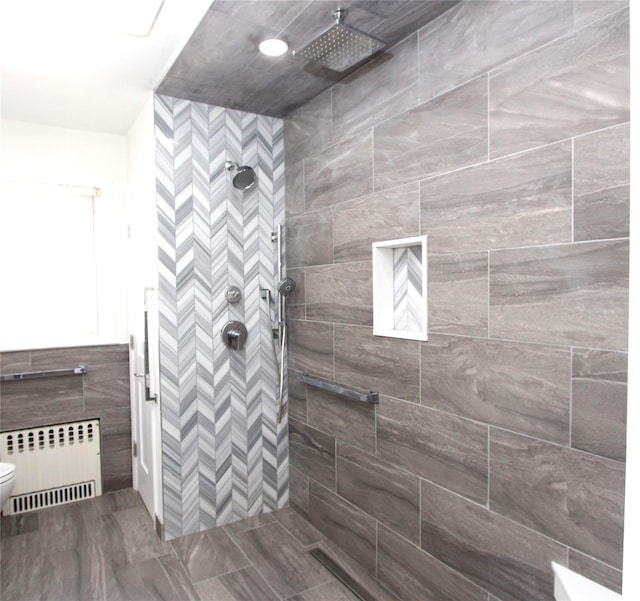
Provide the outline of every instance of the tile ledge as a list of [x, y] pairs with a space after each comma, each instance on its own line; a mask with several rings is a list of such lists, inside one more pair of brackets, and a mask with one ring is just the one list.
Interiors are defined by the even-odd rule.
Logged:
[[593, 581], [554, 562], [551, 563], [554, 574], [554, 597], [556, 601], [621, 601], [623, 596]]

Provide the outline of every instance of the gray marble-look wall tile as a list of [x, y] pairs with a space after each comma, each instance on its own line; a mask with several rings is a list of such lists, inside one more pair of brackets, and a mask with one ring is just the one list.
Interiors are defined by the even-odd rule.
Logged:
[[573, 349], [572, 383], [572, 434], [571, 439], [572, 447], [623, 462], [626, 456], [627, 373], [627, 353]]
[[374, 186], [376, 191], [470, 165], [487, 159], [488, 114], [487, 107], [487, 77], [483, 76], [432, 100], [423, 103], [376, 126], [374, 138]]
[[31, 358], [30, 351], [11, 351], [9, 352], [0, 352], [0, 373], [5, 374], [31, 371]]
[[469, 581], [463, 578], [453, 570], [396, 534], [381, 524], [378, 531], [378, 580], [399, 598], [408, 601], [486, 601], [486, 593]]
[[433, 335], [421, 348], [422, 379], [422, 404], [441, 410], [562, 444], [569, 444], [571, 355], [566, 349], [527, 344], [492, 341], [468, 338]]
[[347, 386], [354, 386], [365, 391], [377, 390], [381, 393], [419, 403], [419, 342], [376, 336], [372, 336], [372, 329], [356, 326], [335, 327], [335, 380]]
[[492, 429], [490, 436], [490, 506], [492, 510], [587, 554], [621, 568], [622, 550], [624, 490], [624, 465], [618, 462], [508, 432]]
[[129, 358], [128, 345], [124, 344], [102, 345], [36, 350], [31, 352], [32, 369], [36, 370], [74, 367], [79, 364], [85, 364], [90, 368], [91, 366], [116, 363], [123, 363], [128, 364]]
[[10, 381], [1, 383], [2, 402], [0, 406], [1, 429], [7, 430], [48, 425], [76, 419], [82, 416], [84, 409], [83, 384], [83, 376], [61, 376], [54, 378]]
[[342, 497], [403, 536], [417, 544], [419, 540], [420, 489], [419, 478], [401, 470], [390, 463], [383, 461], [349, 445], [338, 443], [337, 470], [337, 493]]
[[564, 242], [571, 242], [572, 194], [572, 175], [571, 142], [563, 142], [504, 159], [492, 161], [421, 182], [420, 192], [421, 204], [421, 232], [429, 235], [429, 252], [447, 253]]
[[290, 320], [288, 340], [289, 344], [289, 365], [292, 369], [315, 376], [333, 379], [334, 372], [333, 331], [333, 326], [329, 324], [295, 320]]
[[439, 255], [430, 254], [428, 258], [428, 291], [429, 331], [435, 333], [477, 336], [486, 337], [488, 326], [488, 252], [481, 253], [455, 253]]
[[371, 517], [326, 488], [311, 481], [309, 501], [309, 521], [340, 548], [357, 561], [370, 572], [375, 574], [376, 566], [376, 520]]
[[613, 12], [620, 10], [629, 6], [629, 0], [573, 0], [573, 12], [574, 28], [578, 28], [593, 22]]
[[308, 387], [308, 421], [309, 425], [321, 430], [334, 437], [350, 443], [371, 453], [375, 453], [376, 437], [376, 410], [374, 405], [356, 402], [328, 392]]
[[308, 267], [306, 271], [306, 290], [307, 294], [306, 311], [307, 319], [317, 321], [371, 326], [373, 321], [372, 274], [371, 260], [354, 263], [342, 263], [331, 265], [312, 267]]
[[609, 16], [505, 65], [491, 74], [490, 121], [491, 157], [504, 155], [629, 121], [629, 16], [627, 10]]
[[350, 202], [335, 209], [333, 215], [334, 262], [371, 261], [372, 254], [371, 243], [377, 241], [391, 240], [419, 235], [419, 184], [417, 182], [392, 188]]
[[286, 219], [286, 260], [287, 268], [315, 265], [329, 264], [333, 263], [333, 245], [332, 222], [330, 213], [313, 213], [313, 214], [290, 217]]
[[553, 574], [550, 568], [551, 561], [567, 566], [567, 551], [565, 547], [496, 513], [423, 480], [421, 492], [422, 548], [484, 589], [498, 597], [502, 601], [548, 601], [553, 598]]
[[333, 140], [338, 139], [375, 124], [418, 104], [418, 85], [417, 34], [413, 34], [385, 52], [381, 56], [366, 64], [351, 75], [337, 83], [333, 88]]
[[326, 570], [320, 569], [316, 561], [304, 552], [304, 548], [280, 523], [274, 523], [238, 534], [234, 536], [236, 542], [262, 576], [281, 598], [288, 597], [305, 590], [315, 587], [333, 580], [331, 574]]
[[289, 501], [291, 506], [302, 515], [308, 517], [309, 501], [309, 476], [301, 469], [294, 467], [296, 466], [289, 464]]
[[90, 369], [84, 377], [84, 390], [85, 404], [87, 411], [105, 406], [130, 408], [131, 401], [130, 396], [129, 367], [128, 363], [121, 363], [117, 364], [110, 364], [98, 365]]
[[574, 142], [574, 237], [576, 241], [608, 238], [627, 237], [629, 233], [630, 159], [630, 127], [628, 123], [576, 138]]
[[438, 95], [445, 91], [570, 31], [572, 24], [572, 2], [541, 2], [537, 0], [501, 0], [497, 1], [484, 1], [462, 2], [442, 17], [424, 26], [420, 31], [420, 96], [423, 101]]
[[299, 161], [292, 164], [287, 164], [285, 171], [285, 204], [287, 217], [304, 214], [305, 210], [304, 199], [304, 161]]
[[617, 350], [626, 350], [627, 342], [629, 246], [627, 240], [620, 240], [495, 251], [490, 253], [490, 337]]
[[622, 587], [622, 571], [614, 568], [572, 549], [569, 549], [569, 563], [568, 567], [572, 570], [616, 592], [621, 593]]
[[377, 413], [377, 454], [382, 458], [408, 471], [483, 504], [487, 501], [488, 473], [488, 427], [474, 422], [427, 408], [386, 397], [382, 397]]
[[373, 163], [372, 158], [373, 136], [370, 130], [352, 136], [325, 149], [321, 152], [305, 160], [305, 207], [306, 211], [325, 209], [337, 203], [368, 194], [373, 191]]
[[294, 509], [289, 507], [274, 512], [275, 517], [298, 542], [305, 547], [315, 545], [325, 538], [323, 534], [313, 526]]
[[127, 488], [132, 486], [132, 463], [131, 448], [130, 445], [126, 448], [102, 454], [102, 470], [103, 492], [109, 492]]
[[292, 466], [298, 469], [312, 479], [325, 485], [332, 489], [335, 489], [335, 439], [320, 431], [290, 419], [289, 424], [289, 442], [290, 462]]
[[285, 121], [285, 159], [288, 168], [296, 162], [318, 152], [331, 142], [332, 124], [332, 91], [329, 89], [314, 98], [289, 116]]
[[307, 423], [307, 394], [306, 385], [299, 380], [300, 372], [290, 369], [288, 371], [288, 385], [287, 389], [288, 409], [288, 413], [290, 417], [302, 423]]

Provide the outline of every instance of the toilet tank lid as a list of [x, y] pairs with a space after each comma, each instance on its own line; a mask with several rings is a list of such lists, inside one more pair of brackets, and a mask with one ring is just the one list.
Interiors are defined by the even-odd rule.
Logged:
[[12, 475], [15, 471], [15, 465], [7, 463], [0, 462], [0, 480], [3, 480]]

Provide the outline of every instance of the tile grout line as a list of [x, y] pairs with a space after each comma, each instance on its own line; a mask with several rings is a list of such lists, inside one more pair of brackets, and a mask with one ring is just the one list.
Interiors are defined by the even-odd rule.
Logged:
[[571, 242], [575, 244], [575, 138], [571, 138], [571, 143], [571, 211]]

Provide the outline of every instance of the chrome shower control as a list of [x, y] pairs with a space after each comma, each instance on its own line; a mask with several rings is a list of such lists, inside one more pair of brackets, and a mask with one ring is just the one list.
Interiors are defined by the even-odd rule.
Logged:
[[225, 290], [225, 298], [228, 302], [233, 304], [238, 303], [241, 299], [242, 295], [240, 290], [237, 286], [228, 286]]
[[244, 349], [248, 334], [247, 330], [244, 324], [238, 321], [230, 321], [222, 328], [221, 335], [223, 341], [230, 349], [239, 351]]

